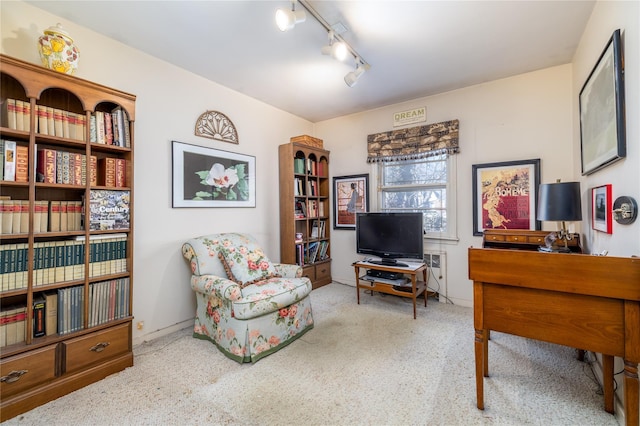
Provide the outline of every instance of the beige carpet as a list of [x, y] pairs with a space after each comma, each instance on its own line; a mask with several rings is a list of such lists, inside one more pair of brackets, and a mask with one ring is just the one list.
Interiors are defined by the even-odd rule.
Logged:
[[493, 332], [489, 356], [491, 377], [485, 380], [485, 411], [476, 409], [472, 309], [429, 301], [429, 307], [419, 306], [417, 321], [413, 320], [410, 300], [389, 296], [363, 294], [357, 306], [355, 288], [333, 283], [311, 293], [316, 327], [293, 344], [253, 365], [241, 365], [223, 356], [211, 343], [192, 338], [189, 328], [135, 347], [135, 366], [8, 421], [6, 425], [194, 425], [217, 424], [264, 425], [618, 425], [616, 419], [602, 410], [603, 402], [588, 366], [575, 360], [573, 349]]

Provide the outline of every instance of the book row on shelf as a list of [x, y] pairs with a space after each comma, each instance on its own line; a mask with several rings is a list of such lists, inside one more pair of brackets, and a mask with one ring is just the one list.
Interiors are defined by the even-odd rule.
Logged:
[[[34, 338], [54, 335], [64, 335], [84, 329], [84, 302], [85, 294], [83, 286], [75, 286], [36, 294], [33, 301], [33, 328], [32, 332]], [[128, 277], [93, 283], [89, 285], [89, 309], [88, 326], [93, 327], [129, 316], [129, 298], [130, 282]], [[27, 311], [26, 306], [10, 306], [0, 310], [0, 347], [25, 342], [28, 331], [26, 327], [26, 319]]]
[[[83, 235], [74, 239], [34, 243], [33, 250], [33, 287], [48, 285], [68, 281], [84, 279], [85, 271], [85, 253], [87, 249]], [[127, 272], [127, 234], [102, 234], [89, 241], [89, 277], [92, 278], [106, 275], [123, 273]], [[27, 288], [28, 282], [28, 243], [0, 244], [0, 263], [2, 270], [0, 274], [0, 291], [7, 291], [18, 290]]]
[[[86, 154], [45, 148], [37, 149], [35, 172], [36, 182], [55, 184], [86, 185], [87, 169], [89, 173], [90, 187], [99, 185], [120, 188], [127, 186], [127, 160], [123, 158], [109, 157], [101, 158], [91, 155], [87, 166]], [[0, 180], [20, 182], [28, 182], [28, 166], [29, 154], [27, 146], [19, 144], [15, 141], [0, 139], [0, 157], [2, 157], [0, 175]]]
[[[33, 225], [35, 233], [66, 231], [78, 231], [83, 229], [82, 222], [83, 208], [82, 201], [58, 201], [60, 200], [49, 201], [43, 200], [34, 202], [34, 221]], [[11, 234], [24, 234], [28, 233], [29, 227], [29, 200], [24, 200], [0, 199], [0, 234], [4, 235]]]
[[[86, 142], [86, 134], [87, 118], [85, 114], [80, 114], [42, 105], [36, 105], [36, 112], [35, 129], [38, 134], [77, 140]], [[127, 114], [118, 106], [110, 112], [96, 111], [89, 116], [89, 142], [124, 147], [131, 147], [130, 123]], [[2, 104], [0, 119], [4, 126], [14, 130], [29, 131], [30, 127], [31, 103], [26, 101], [7, 98]]]
[[326, 236], [326, 220], [314, 220], [312, 223], [311, 234], [310, 238], [313, 239], [321, 238], [325, 238]]
[[302, 218], [306, 218], [321, 217], [325, 216], [324, 203], [320, 201], [316, 200], [310, 200], [296, 199], [295, 202], [294, 217], [298, 219]]
[[297, 177], [294, 180], [294, 196], [316, 196], [320, 195], [318, 188], [318, 182], [315, 180], [307, 180], [305, 189], [305, 179]]
[[294, 158], [294, 173], [299, 174], [304, 174], [316, 176], [325, 176], [325, 166], [323, 162], [318, 162], [311, 158]]
[[329, 245], [329, 241], [325, 240], [326, 241], [318, 241], [307, 244], [309, 245], [301, 244], [296, 244], [296, 264], [303, 266], [327, 259], [328, 259], [327, 252]]
[[[84, 230], [84, 211], [85, 203], [81, 201], [51, 200], [35, 200], [34, 205], [33, 233], [77, 231]], [[128, 229], [130, 221], [129, 215], [130, 199], [129, 191], [111, 190], [91, 190], [89, 205], [89, 230], [109, 230]], [[5, 196], [0, 196], [0, 235], [19, 234], [29, 233], [29, 200], [12, 200]]]

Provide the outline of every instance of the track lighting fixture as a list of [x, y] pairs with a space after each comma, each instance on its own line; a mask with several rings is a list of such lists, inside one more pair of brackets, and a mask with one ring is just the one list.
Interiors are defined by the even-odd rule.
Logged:
[[279, 29], [284, 32], [289, 30], [293, 28], [298, 23], [304, 22], [306, 19], [306, 14], [304, 10], [300, 10], [296, 11], [295, 8], [296, 0], [292, 0], [291, 10], [277, 9], [275, 17], [276, 23]]
[[360, 58], [356, 58], [356, 69], [348, 73], [344, 78], [345, 83], [350, 87], [352, 87], [356, 84], [358, 80], [365, 72], [368, 68], [368, 65], [363, 64]]
[[321, 49], [322, 54], [329, 55], [343, 62], [350, 55], [356, 60], [356, 69], [348, 73], [344, 78], [345, 83], [350, 87], [353, 87], [361, 76], [371, 67], [349, 44], [345, 42], [341, 35], [347, 29], [340, 23], [331, 25], [312, 7], [307, 0], [292, 0], [291, 10], [278, 9], [276, 12], [276, 21], [278, 28], [282, 31], [286, 31], [293, 28], [296, 23], [305, 21], [306, 15], [304, 10], [295, 11], [296, 2], [313, 16], [328, 32], [329, 44]]
[[329, 31], [328, 35], [329, 39], [329, 45], [322, 47], [321, 51], [323, 55], [331, 55], [335, 59], [340, 61], [344, 61], [347, 57], [349, 52], [344, 42], [340, 41], [336, 39], [334, 31]]

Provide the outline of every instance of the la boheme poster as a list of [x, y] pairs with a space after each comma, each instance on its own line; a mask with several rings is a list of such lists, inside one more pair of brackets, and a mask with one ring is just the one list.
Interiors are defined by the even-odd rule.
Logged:
[[535, 217], [536, 189], [539, 183], [537, 176], [537, 168], [535, 164], [521, 164], [507, 163], [503, 165], [488, 166], [477, 166], [474, 176], [477, 178], [476, 187], [475, 213], [478, 217], [474, 221], [479, 225], [476, 230], [480, 235], [486, 229], [522, 229], [526, 230], [537, 229]]

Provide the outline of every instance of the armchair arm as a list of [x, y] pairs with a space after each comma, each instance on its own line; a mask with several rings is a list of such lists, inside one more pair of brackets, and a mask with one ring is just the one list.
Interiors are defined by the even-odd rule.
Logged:
[[241, 299], [242, 295], [241, 287], [235, 282], [225, 278], [213, 275], [204, 275], [200, 276], [196, 275], [191, 275], [191, 288], [195, 291], [204, 294], [215, 295], [223, 299], [234, 301]]
[[297, 278], [302, 277], [303, 269], [301, 266], [294, 264], [290, 264], [274, 263], [274, 266], [278, 274], [286, 278]]

